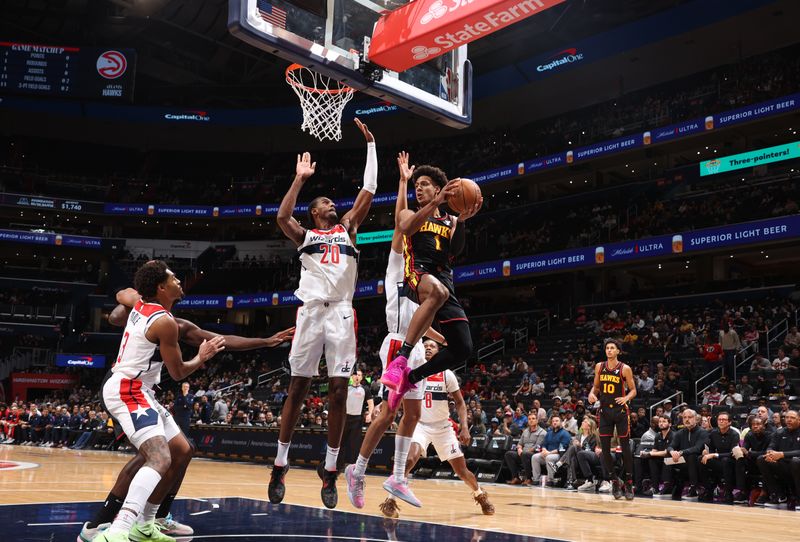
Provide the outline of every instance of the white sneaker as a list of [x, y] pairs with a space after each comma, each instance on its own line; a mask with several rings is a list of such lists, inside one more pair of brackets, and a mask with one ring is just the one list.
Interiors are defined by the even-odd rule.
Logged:
[[591, 480], [587, 480], [581, 485], [576, 489], [580, 492], [594, 492], [595, 490], [595, 483]]
[[158, 518], [154, 521], [161, 527], [162, 534], [175, 538], [179, 538], [183, 542], [188, 542], [192, 538], [185, 538], [192, 536], [194, 532], [192, 527], [181, 523], [173, 519], [171, 513], [164, 518]]
[[89, 528], [88, 526], [89, 522], [85, 522], [83, 526], [81, 531], [77, 539], [77, 542], [90, 542], [98, 535], [110, 527], [111, 523], [104, 523], [99, 525], [95, 528]]
[[603, 493], [610, 493], [612, 489], [612, 485], [611, 482], [607, 481], [603, 481], [598, 490], [598, 492]]

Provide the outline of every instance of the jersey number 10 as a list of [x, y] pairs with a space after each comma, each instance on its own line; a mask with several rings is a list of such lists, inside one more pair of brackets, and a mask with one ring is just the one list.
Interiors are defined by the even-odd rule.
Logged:
[[606, 394], [610, 395], [614, 395], [615, 391], [615, 384], [611, 383], [603, 383], [603, 393]]

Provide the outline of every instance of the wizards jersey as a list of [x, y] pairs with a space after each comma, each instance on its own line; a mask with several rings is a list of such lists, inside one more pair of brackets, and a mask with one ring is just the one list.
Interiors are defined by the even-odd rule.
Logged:
[[150, 327], [160, 318], [164, 317], [173, 318], [170, 312], [157, 303], [146, 303], [140, 300], [136, 304], [129, 315], [117, 359], [112, 369], [112, 373], [121, 373], [124, 377], [134, 380], [141, 380], [144, 385], [151, 388], [160, 382], [160, 375], [163, 363], [153, 358], [158, 345], [147, 339], [146, 334]]
[[299, 286], [294, 294], [305, 303], [313, 301], [335, 302], [340, 301], [351, 301], [353, 297], [357, 278], [357, 268], [358, 250], [354, 247], [349, 234], [341, 223], [328, 230], [311, 229], [306, 231], [303, 242], [299, 247], [301, 267]]

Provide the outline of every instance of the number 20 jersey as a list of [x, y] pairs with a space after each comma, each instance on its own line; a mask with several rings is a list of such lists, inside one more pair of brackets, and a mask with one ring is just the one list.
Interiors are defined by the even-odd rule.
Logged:
[[328, 230], [311, 229], [306, 231], [303, 243], [297, 248], [300, 255], [301, 269], [299, 286], [294, 294], [304, 303], [318, 301], [329, 302], [352, 301], [357, 278], [357, 269], [358, 251], [353, 244], [345, 227], [340, 223]]

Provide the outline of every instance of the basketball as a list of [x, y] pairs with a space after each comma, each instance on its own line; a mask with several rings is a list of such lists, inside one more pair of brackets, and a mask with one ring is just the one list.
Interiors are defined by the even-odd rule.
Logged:
[[448, 198], [447, 202], [450, 209], [459, 214], [471, 209], [481, 197], [481, 191], [479, 186], [472, 180], [464, 178], [459, 181], [456, 185], [456, 191], [454, 195]]

